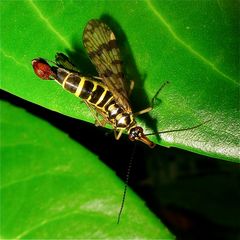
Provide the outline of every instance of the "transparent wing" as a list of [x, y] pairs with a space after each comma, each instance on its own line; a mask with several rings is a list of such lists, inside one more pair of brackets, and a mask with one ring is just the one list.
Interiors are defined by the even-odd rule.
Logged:
[[122, 65], [119, 48], [117, 47], [115, 35], [108, 26], [104, 23], [98, 20], [90, 20], [87, 24], [84, 30], [83, 37], [83, 43], [86, 49], [93, 64], [95, 65], [100, 77], [102, 78], [102, 80], [112, 93], [117, 102], [127, 111], [131, 112], [131, 108], [129, 104], [127, 90], [125, 86], [125, 81], [123, 76]]

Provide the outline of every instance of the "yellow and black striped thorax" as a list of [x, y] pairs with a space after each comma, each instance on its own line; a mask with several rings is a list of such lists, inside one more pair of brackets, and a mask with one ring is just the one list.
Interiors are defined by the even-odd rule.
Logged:
[[127, 130], [136, 124], [136, 123], [131, 112], [126, 112], [117, 102], [114, 98], [112, 94], [106, 86], [102, 82], [98, 81], [93, 78], [80, 75], [80, 74], [75, 72], [71, 72], [65, 69], [61, 68], [55, 68], [56, 74], [55, 80], [60, 84], [61, 84], [64, 89], [74, 94], [84, 100], [93, 107], [98, 109], [102, 112], [107, 116], [107, 120], [112, 124], [118, 129], [125, 129]]

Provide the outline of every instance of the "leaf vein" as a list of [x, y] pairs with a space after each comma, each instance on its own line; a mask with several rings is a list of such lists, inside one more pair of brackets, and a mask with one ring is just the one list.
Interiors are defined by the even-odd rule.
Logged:
[[71, 44], [60, 34], [50, 22], [48, 18], [46, 18], [42, 12], [36, 4], [31, 0], [28, 1], [32, 7], [38, 15], [40, 18], [46, 25], [50, 31], [52, 31], [65, 46], [70, 50], [72, 50]]
[[28, 235], [32, 232], [33, 232], [38, 229], [39, 229], [44, 226], [53, 222], [65, 219], [74, 215], [81, 215], [81, 212], [79, 211], [71, 211], [73, 212], [69, 212], [61, 215], [54, 216], [54, 217], [43, 220], [39, 223], [29, 229], [28, 229], [21, 233], [15, 238], [17, 239], [21, 239], [26, 237], [26, 235]]
[[22, 66], [28, 70], [29, 70], [31, 69], [24, 64], [20, 62], [16, 59], [17, 58], [12, 55], [8, 53], [2, 49], [0, 49], [0, 50], [4, 57], [5, 57], [13, 61], [14, 63], [15, 61], [15, 64]]
[[174, 39], [190, 52], [191, 54], [196, 56], [196, 57], [207, 65], [209, 66], [216, 72], [224, 78], [227, 79], [236, 84], [238, 84], [237, 80], [233, 79], [229, 76], [223, 72], [210, 61], [194, 49], [188, 44], [178, 36], [176, 32], [175, 33], [173, 29], [171, 26], [164, 18], [155, 7], [152, 2], [151, 0], [147, 0], [146, 2], [151, 11], [154, 13], [161, 22], [167, 29]]

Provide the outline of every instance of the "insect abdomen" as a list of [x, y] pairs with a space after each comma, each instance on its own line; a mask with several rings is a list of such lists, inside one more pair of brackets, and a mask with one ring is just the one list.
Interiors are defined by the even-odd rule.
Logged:
[[60, 68], [57, 71], [57, 76], [56, 80], [61, 84], [64, 89], [87, 101], [89, 104], [93, 105], [98, 108], [103, 109], [106, 104], [112, 99], [112, 95], [106, 86], [90, 78], [82, 76], [76, 73], [72, 73]]
[[56, 80], [61, 84], [63, 88], [81, 98], [86, 101], [90, 104], [97, 108], [101, 109], [101, 111], [105, 112], [108, 117], [108, 119], [116, 128], [120, 129], [124, 129], [131, 125], [134, 121], [132, 116], [128, 113], [124, 112], [124, 111], [116, 102], [113, 97], [111, 93], [106, 86], [98, 82], [93, 79], [82, 76], [77, 73], [68, 72], [64, 69], [60, 68], [57, 71], [57, 76]]

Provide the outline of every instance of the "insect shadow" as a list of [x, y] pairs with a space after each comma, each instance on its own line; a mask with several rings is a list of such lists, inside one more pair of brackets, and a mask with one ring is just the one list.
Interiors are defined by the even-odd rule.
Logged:
[[[130, 86], [130, 81], [133, 80], [135, 85], [132, 93], [130, 97], [130, 104], [133, 108], [133, 112], [137, 112], [150, 106], [150, 102], [146, 93], [144, 89], [144, 82], [147, 78], [147, 74], [140, 74], [137, 67], [129, 42], [122, 28], [118, 22], [109, 15], [104, 14], [99, 18], [109, 26], [114, 33], [116, 37], [118, 46], [120, 50], [121, 56], [123, 63], [123, 69], [125, 76], [126, 86]], [[73, 50], [71, 51], [66, 49], [67, 54], [72, 61], [80, 70], [84, 75], [99, 76], [94, 66], [91, 62], [87, 55], [87, 53], [82, 45], [81, 37], [72, 39]], [[137, 117], [142, 120], [150, 130], [146, 132], [157, 132], [157, 119], [152, 118], [149, 114], [144, 114]], [[160, 136], [157, 134], [158, 140], [160, 140]]]

